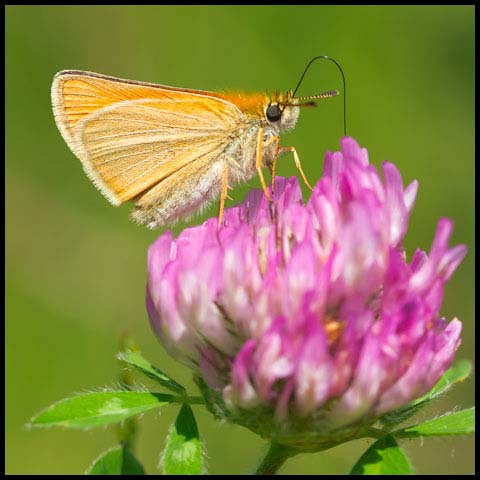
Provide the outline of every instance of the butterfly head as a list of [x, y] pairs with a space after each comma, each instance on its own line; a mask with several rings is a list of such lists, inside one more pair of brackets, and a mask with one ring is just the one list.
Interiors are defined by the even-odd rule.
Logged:
[[278, 92], [273, 93], [268, 104], [266, 105], [264, 114], [267, 121], [276, 131], [288, 130], [294, 128], [299, 116], [300, 109], [298, 105], [298, 101], [292, 97], [292, 92], [291, 90], [285, 94]]
[[300, 107], [313, 107], [317, 105], [314, 100], [336, 96], [340, 93], [336, 90], [330, 91], [315, 95], [304, 97], [294, 97], [291, 89], [286, 93], [274, 92], [265, 108], [265, 117], [268, 123], [274, 128], [279, 131], [288, 130], [294, 128], [299, 116], [300, 111]]

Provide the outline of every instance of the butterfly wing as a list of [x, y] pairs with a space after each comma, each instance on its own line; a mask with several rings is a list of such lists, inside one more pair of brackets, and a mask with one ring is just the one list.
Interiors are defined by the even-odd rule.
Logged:
[[100, 190], [113, 204], [117, 205], [136, 197], [145, 191], [159, 185], [162, 181], [198, 159], [203, 168], [224, 150], [229, 134], [235, 131], [241, 121], [242, 113], [235, 105], [208, 92], [174, 88], [123, 80], [86, 72], [65, 71], [56, 75], [52, 87], [52, 101], [56, 122], [64, 138], [71, 149], [81, 160], [86, 172]]

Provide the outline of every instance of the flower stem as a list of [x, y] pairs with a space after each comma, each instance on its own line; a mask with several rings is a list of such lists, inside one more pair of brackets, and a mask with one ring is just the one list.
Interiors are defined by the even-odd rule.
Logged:
[[289, 447], [280, 444], [272, 443], [266, 455], [257, 469], [255, 473], [257, 475], [271, 475], [275, 474], [287, 459], [292, 456], [296, 455], [297, 452], [293, 449]]
[[[116, 426], [117, 436], [120, 442], [124, 447], [132, 452], [134, 451], [137, 429], [137, 418], [128, 418]], [[131, 390], [134, 384], [132, 373], [130, 370], [122, 368], [120, 372], [119, 379], [120, 384], [127, 390]], [[120, 351], [123, 352], [128, 350], [131, 346], [135, 344], [131, 336], [125, 331], [120, 337]]]

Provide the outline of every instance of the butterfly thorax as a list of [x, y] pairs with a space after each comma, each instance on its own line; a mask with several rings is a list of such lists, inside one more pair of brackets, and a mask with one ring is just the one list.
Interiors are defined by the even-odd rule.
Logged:
[[263, 119], [265, 110], [269, 103], [269, 96], [265, 93], [248, 93], [237, 91], [228, 91], [230, 92], [220, 93], [218, 96], [234, 104], [242, 113], [248, 117], [250, 121], [260, 121]]

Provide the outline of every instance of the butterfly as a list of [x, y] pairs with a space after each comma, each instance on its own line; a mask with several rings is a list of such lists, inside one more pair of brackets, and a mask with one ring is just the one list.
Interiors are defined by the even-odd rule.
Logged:
[[79, 70], [65, 70], [57, 73], [53, 80], [51, 92], [54, 117], [59, 130], [70, 149], [80, 160], [87, 175], [110, 203], [117, 206], [131, 200], [135, 206], [131, 214], [133, 220], [152, 229], [171, 224], [200, 210], [213, 199], [220, 198], [218, 218], [221, 225], [227, 193], [235, 184], [246, 181], [258, 174], [266, 197], [270, 198], [262, 168], [267, 167], [271, 170], [273, 190], [278, 155], [291, 151], [297, 167], [306, 184], [311, 188], [302, 169], [295, 147], [280, 147], [280, 134], [295, 127], [301, 107], [316, 105], [314, 100], [336, 96], [340, 92], [333, 90], [307, 97], [295, 97], [294, 91], [272, 93], [212, 92], [167, 86], [125, 79]]

